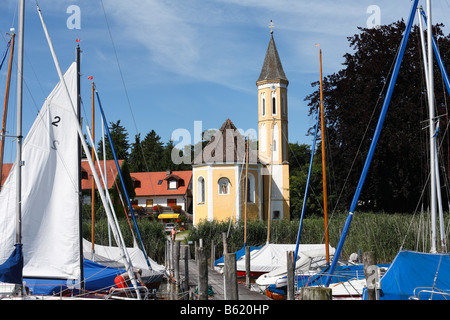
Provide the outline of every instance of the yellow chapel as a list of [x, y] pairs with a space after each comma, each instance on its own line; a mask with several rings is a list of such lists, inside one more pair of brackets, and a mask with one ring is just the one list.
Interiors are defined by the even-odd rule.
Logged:
[[251, 145], [247, 152], [246, 138], [242, 136], [230, 119], [226, 120], [199, 154], [194, 158], [193, 165], [192, 187], [193, 201], [193, 219], [194, 225], [198, 225], [201, 221], [239, 221], [245, 218], [252, 220], [259, 219], [270, 220], [290, 219], [289, 186], [288, 141], [288, 123], [287, 90], [289, 82], [284, 72], [271, 30], [271, 36], [259, 78], [256, 82], [258, 93], [258, 141], [257, 148]]

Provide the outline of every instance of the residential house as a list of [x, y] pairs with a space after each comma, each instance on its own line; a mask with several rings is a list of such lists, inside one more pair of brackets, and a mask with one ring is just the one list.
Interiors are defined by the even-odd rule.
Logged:
[[130, 173], [135, 185], [135, 190], [136, 196], [132, 204], [144, 208], [152, 208], [155, 206], [169, 207], [180, 206], [180, 209], [188, 213], [192, 213], [192, 193], [191, 188], [192, 171], [171, 171], [169, 170], [165, 172], [150, 172]]

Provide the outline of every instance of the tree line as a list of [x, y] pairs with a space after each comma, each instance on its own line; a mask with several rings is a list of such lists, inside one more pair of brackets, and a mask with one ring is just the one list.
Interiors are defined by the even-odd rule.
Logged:
[[[352, 52], [344, 55], [343, 69], [324, 78], [323, 85], [324, 106], [326, 123], [326, 147], [330, 178], [339, 208], [348, 209], [358, 182], [385, 97], [393, 66], [405, 27], [403, 20], [373, 29], [359, 28], [359, 33], [347, 39]], [[427, 209], [429, 200], [429, 191], [426, 187], [429, 175], [429, 142], [427, 94], [419, 28], [415, 26], [411, 32], [383, 127], [359, 202], [360, 208], [365, 210], [410, 213], [422, 208]], [[447, 93], [436, 59], [434, 59], [435, 115], [435, 122], [440, 129], [436, 133], [439, 150], [441, 189], [445, 210], [448, 202], [449, 150]], [[433, 30], [444, 64], [449, 66], [450, 58], [450, 36], [442, 34], [443, 25], [435, 25]], [[320, 93], [316, 82], [311, 85], [317, 89], [305, 98], [310, 108], [310, 115], [314, 116], [317, 112], [320, 100]]]

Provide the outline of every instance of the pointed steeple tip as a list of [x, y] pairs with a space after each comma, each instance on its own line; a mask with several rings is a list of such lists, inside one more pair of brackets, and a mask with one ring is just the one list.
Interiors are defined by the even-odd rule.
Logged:
[[273, 36], [273, 29], [274, 27], [272, 19], [269, 26], [271, 29], [271, 37], [264, 61], [259, 78], [258, 77], [257, 83], [261, 81], [265, 81], [272, 80], [286, 82], [284, 83], [288, 84], [288, 80], [284, 72], [281, 61], [275, 43]]

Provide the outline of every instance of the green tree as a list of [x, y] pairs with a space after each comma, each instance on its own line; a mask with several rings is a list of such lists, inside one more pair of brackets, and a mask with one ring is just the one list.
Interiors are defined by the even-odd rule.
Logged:
[[165, 164], [161, 160], [164, 149], [164, 145], [162, 141], [160, 136], [156, 134], [155, 130], [151, 130], [145, 137], [141, 144], [146, 164], [146, 171], [154, 172], [157, 171], [163, 171], [168, 168], [164, 168]]
[[[324, 78], [323, 87], [327, 140], [330, 151], [326, 162], [332, 164], [334, 180], [337, 186], [337, 193], [343, 192], [340, 202], [341, 208], [348, 208], [363, 167], [384, 99], [394, 63], [405, 27], [403, 20], [383, 26], [378, 29], [370, 29], [360, 28], [360, 33], [348, 38], [352, 52], [344, 55], [343, 69]], [[415, 26], [410, 35], [389, 108], [371, 166], [360, 199], [360, 204], [367, 209], [391, 212], [412, 212], [416, 208], [427, 178], [427, 151], [428, 131], [424, 129], [428, 115], [419, 30]], [[436, 64], [435, 69], [435, 90], [437, 105], [437, 117], [447, 113], [442, 79]], [[450, 61], [450, 36], [442, 36], [441, 26], [435, 26], [434, 31], [445, 65]], [[317, 90], [304, 99], [309, 102], [311, 115], [318, 108], [320, 91]], [[447, 150], [447, 138], [440, 134], [439, 139], [443, 144], [443, 150]], [[440, 117], [441, 128], [446, 128], [446, 117]], [[313, 87], [317, 87], [318, 83], [312, 83]]]
[[[129, 152], [130, 146], [128, 140], [128, 133], [124, 127], [120, 123], [119, 119], [116, 123], [111, 122], [109, 130], [116, 154], [116, 155], [119, 160], [123, 160], [127, 161], [129, 156]], [[109, 139], [105, 138], [106, 160], [112, 160], [114, 159], [109, 141]], [[97, 147], [98, 154], [100, 159], [102, 160], [104, 159], [103, 152], [103, 148], [102, 141], [100, 140]]]
[[[310, 162], [311, 152], [311, 146], [304, 144], [300, 145], [297, 143], [289, 143], [290, 152], [289, 156], [290, 170], [290, 206], [291, 218], [300, 218], [302, 211]], [[319, 147], [315, 152], [309, 187], [307, 202], [305, 209], [305, 214], [306, 216], [323, 214], [322, 172], [321, 153]], [[333, 198], [328, 193], [328, 199]]]
[[142, 150], [140, 137], [140, 133], [139, 133], [135, 135], [135, 142], [131, 145], [131, 149], [129, 157], [129, 163], [130, 171], [133, 172], [146, 172], [146, 165]]
[[[125, 213], [123, 207], [125, 206], [127, 212], [129, 212], [129, 208], [123, 188], [119, 174], [115, 178], [115, 182], [109, 190], [115, 211], [117, 215], [121, 217], [125, 217]], [[123, 161], [120, 169], [123, 178], [127, 193], [131, 201], [136, 195], [133, 181], [130, 175], [130, 171], [126, 161]], [[117, 185], [119, 189], [121, 194], [120, 196], [117, 190]]]

